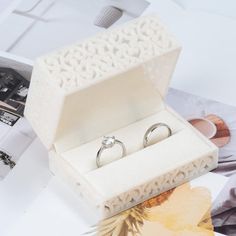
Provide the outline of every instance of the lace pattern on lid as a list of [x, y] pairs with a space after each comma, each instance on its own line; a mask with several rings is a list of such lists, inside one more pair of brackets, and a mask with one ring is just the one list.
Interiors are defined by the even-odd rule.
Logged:
[[180, 47], [173, 37], [167, 33], [167, 31], [156, 16], [149, 16], [137, 19], [123, 26], [99, 34], [95, 37], [90, 38], [85, 41], [63, 49], [44, 57], [40, 58], [39, 62], [43, 64], [50, 75], [49, 78], [51, 80], [64, 90], [69, 92], [90, 84], [94, 82], [94, 80], [98, 80], [113, 74], [120, 72], [137, 65], [176, 48]]

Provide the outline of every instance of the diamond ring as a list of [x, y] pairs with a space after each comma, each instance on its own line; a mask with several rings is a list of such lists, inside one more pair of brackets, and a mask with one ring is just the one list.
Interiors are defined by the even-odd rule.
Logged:
[[118, 140], [113, 136], [106, 136], [103, 138], [102, 145], [98, 151], [96, 157], [96, 163], [98, 168], [102, 166], [101, 161], [100, 162], [101, 155], [104, 150], [109, 149], [115, 146], [115, 145], [119, 145], [121, 147], [122, 151], [122, 156], [120, 157], [124, 157], [126, 154], [126, 150], [125, 146], [122, 142]]
[[148, 128], [144, 136], [143, 141], [143, 146], [144, 148], [148, 146], [149, 146], [150, 138], [151, 134], [157, 129], [162, 127], [166, 128], [168, 132], [167, 137], [171, 136], [172, 135], [172, 131], [170, 127], [167, 124], [163, 123], [157, 123]]

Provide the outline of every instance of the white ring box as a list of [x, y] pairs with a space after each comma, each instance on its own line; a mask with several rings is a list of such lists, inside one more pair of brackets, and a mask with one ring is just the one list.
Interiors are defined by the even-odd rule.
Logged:
[[[180, 116], [165, 104], [164, 99], [170, 79], [175, 67], [181, 48], [174, 38], [170, 35], [157, 16], [146, 16], [132, 21], [124, 25], [101, 33], [85, 41], [65, 48], [40, 58], [35, 62], [25, 113], [33, 128], [49, 151], [50, 167], [53, 173], [69, 183], [82, 199], [86, 202], [103, 218], [109, 217], [144, 201], [167, 190], [208, 172], [217, 166], [218, 156], [218, 148], [197, 131]], [[107, 164], [100, 168], [96, 167], [96, 154], [100, 147], [103, 135], [113, 135], [124, 143], [127, 150], [127, 156]], [[173, 135], [143, 149], [143, 137], [146, 130], [152, 125], [159, 122], [167, 123], [173, 131]], [[121, 153], [118, 145], [101, 156], [104, 160]]]

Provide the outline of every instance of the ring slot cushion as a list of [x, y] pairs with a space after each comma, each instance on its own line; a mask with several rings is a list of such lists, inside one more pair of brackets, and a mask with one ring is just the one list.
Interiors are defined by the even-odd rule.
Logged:
[[[91, 38], [38, 58], [34, 67], [25, 111], [25, 115], [42, 142], [49, 150], [50, 167], [53, 173], [69, 183], [79, 196], [103, 218], [109, 217], [135, 205], [160, 193], [199, 176], [211, 170], [217, 166], [218, 148], [192, 127], [180, 116], [165, 104], [164, 98], [181, 49], [178, 43], [156, 16], [152, 15], [139, 18], [121, 26], [103, 32]], [[113, 135], [124, 143], [127, 150], [127, 156], [116, 160], [100, 168], [96, 168], [96, 154], [100, 147], [103, 135]], [[147, 148], [143, 148], [143, 135], [150, 126], [159, 122], [165, 123], [172, 129], [173, 135]], [[120, 156], [120, 148], [110, 150], [115, 155]], [[103, 152], [102, 159], [109, 159], [109, 154]]]

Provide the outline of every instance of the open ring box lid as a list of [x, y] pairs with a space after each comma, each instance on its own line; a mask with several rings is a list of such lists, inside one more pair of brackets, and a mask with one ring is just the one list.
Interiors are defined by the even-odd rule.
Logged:
[[[35, 63], [26, 106], [25, 113], [33, 128], [49, 151], [50, 167], [53, 173], [68, 182], [83, 200], [103, 217], [109, 217], [176, 186], [208, 172], [217, 166], [218, 150], [215, 146], [166, 105], [163, 99], [167, 91], [169, 82], [177, 61], [181, 48], [174, 38], [170, 35], [157, 16], [145, 16], [113, 29], [101, 33], [84, 41], [39, 58]], [[96, 164], [96, 154], [100, 147], [104, 135], [114, 136], [123, 142], [127, 150], [127, 157], [119, 158], [121, 151], [117, 145], [101, 154], [104, 161], [116, 156], [115, 160], [97, 169]], [[159, 122], [164, 122], [172, 129], [173, 135], [143, 149], [143, 135], [150, 126]], [[165, 129], [160, 129], [157, 135], [164, 135]]]

